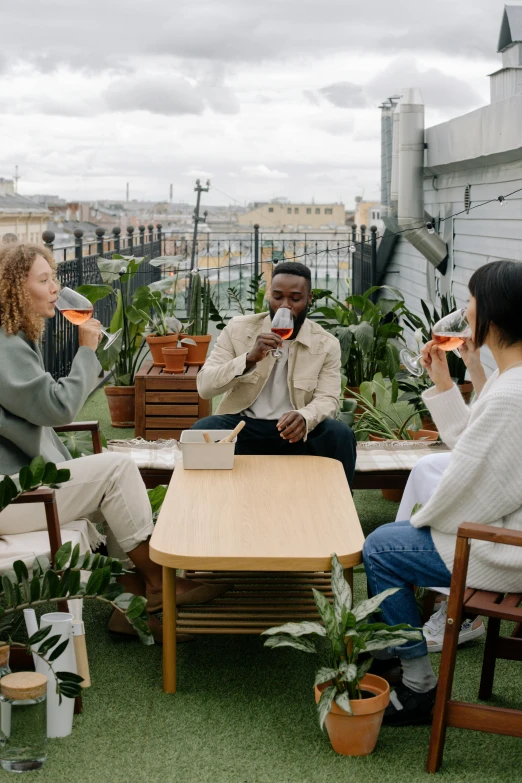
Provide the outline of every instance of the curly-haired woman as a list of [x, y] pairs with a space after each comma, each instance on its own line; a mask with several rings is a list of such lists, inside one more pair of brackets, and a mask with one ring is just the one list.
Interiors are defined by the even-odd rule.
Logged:
[[[0, 247], [0, 364], [2, 371], [0, 386], [0, 474], [14, 475], [38, 455], [71, 471], [71, 479], [56, 493], [60, 523], [66, 524], [76, 519], [102, 515], [111, 535], [135, 565], [134, 591], [147, 595], [149, 611], [159, 612], [162, 602], [161, 567], [150, 560], [149, 539], [153, 529], [151, 511], [147, 494], [136, 465], [127, 457], [113, 453], [105, 453], [73, 460], [52, 427], [72, 423], [92, 390], [101, 368], [95, 353], [100, 340], [100, 323], [93, 318], [78, 327], [79, 348], [73, 361], [69, 375], [56, 381], [45, 371], [38, 343], [47, 319], [54, 317], [59, 285], [56, 278], [56, 265], [51, 253], [43, 247], [18, 244]], [[0, 513], [0, 535], [32, 532], [47, 529], [43, 509], [38, 505], [11, 505]], [[224, 588], [178, 579], [178, 604], [199, 603], [216, 597]], [[116, 612], [108, 625], [111, 630], [127, 633], [133, 629]], [[151, 625], [159, 638], [160, 625], [152, 620]]]

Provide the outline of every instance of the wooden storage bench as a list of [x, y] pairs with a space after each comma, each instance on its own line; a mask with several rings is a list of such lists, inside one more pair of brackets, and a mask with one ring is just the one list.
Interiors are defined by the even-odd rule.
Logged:
[[165, 373], [161, 367], [155, 367], [151, 361], [145, 361], [135, 377], [135, 436], [150, 440], [179, 438], [183, 430], [188, 429], [198, 420], [211, 414], [211, 401], [200, 398], [197, 391], [196, 380], [199, 367], [186, 367], [184, 374], [175, 374]]

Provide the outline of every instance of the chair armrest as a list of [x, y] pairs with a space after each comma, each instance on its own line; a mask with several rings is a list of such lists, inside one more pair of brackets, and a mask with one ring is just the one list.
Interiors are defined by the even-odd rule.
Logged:
[[62, 545], [61, 534], [55, 492], [53, 489], [43, 487], [34, 491], [24, 493], [14, 500], [12, 504], [44, 503], [47, 527], [49, 536], [51, 557], [54, 561], [55, 554]]
[[61, 432], [90, 431], [92, 434], [93, 450], [95, 454], [102, 453], [102, 447], [99, 421], [86, 421], [84, 422], [73, 422], [69, 424], [54, 427], [55, 432]]
[[522, 532], [518, 531], [509, 530], [505, 528], [492, 527], [492, 526], [473, 523], [464, 523], [459, 526], [457, 536], [463, 538], [487, 541], [493, 543], [497, 543], [522, 547]]

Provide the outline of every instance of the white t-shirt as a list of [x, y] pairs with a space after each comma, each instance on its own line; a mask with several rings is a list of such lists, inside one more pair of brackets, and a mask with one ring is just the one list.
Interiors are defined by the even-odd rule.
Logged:
[[290, 340], [282, 342], [281, 350], [283, 357], [275, 361], [272, 371], [265, 385], [257, 398], [248, 409], [243, 411], [244, 415], [255, 419], [274, 420], [279, 420], [283, 414], [294, 409], [290, 399], [288, 387], [288, 364], [289, 346]]

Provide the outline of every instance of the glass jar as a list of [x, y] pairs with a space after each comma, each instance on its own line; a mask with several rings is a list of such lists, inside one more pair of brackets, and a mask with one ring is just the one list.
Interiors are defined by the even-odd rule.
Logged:
[[6, 771], [22, 772], [41, 768], [47, 757], [46, 749], [47, 735], [47, 679], [45, 675], [34, 672], [20, 672], [4, 676], [0, 681], [1, 722], [0, 741], [0, 766]]

